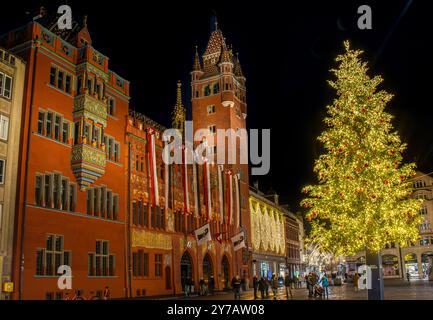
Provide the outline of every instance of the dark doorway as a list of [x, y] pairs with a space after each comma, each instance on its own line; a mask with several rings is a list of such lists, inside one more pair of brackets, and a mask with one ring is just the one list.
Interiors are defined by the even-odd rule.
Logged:
[[185, 289], [185, 285], [187, 282], [187, 280], [193, 280], [193, 269], [192, 260], [190, 254], [187, 252], [185, 252], [182, 257], [181, 260], [181, 282], [183, 290]]
[[203, 279], [206, 281], [208, 281], [213, 274], [213, 268], [211, 258], [209, 255], [210, 254], [206, 254], [203, 261]]
[[227, 258], [227, 256], [223, 256], [221, 264], [222, 266], [222, 279], [224, 286], [225, 289], [229, 287], [229, 266], [229, 262]]

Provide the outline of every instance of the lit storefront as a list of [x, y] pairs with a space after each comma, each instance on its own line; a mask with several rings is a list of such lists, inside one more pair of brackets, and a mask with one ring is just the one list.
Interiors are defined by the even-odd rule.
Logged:
[[282, 210], [274, 203], [256, 193], [250, 191], [250, 204], [252, 239], [253, 252], [252, 256], [253, 264], [253, 275], [270, 278], [274, 273], [278, 276], [283, 276], [287, 269], [285, 251], [286, 251], [285, 242], [284, 216]]
[[382, 257], [382, 261], [383, 273], [384, 277], [399, 277], [400, 275], [399, 261], [397, 256], [393, 255], [383, 255]]
[[253, 254], [253, 274], [259, 277], [270, 278], [275, 274], [280, 277], [284, 277], [285, 273], [287, 269], [284, 257], [260, 254]]

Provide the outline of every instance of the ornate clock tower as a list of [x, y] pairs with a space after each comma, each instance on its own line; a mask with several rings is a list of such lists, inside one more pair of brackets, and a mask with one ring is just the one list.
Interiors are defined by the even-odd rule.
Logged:
[[[248, 201], [249, 195], [248, 164], [240, 164], [240, 139], [236, 137], [236, 145], [230, 145], [226, 136], [224, 146], [217, 146], [217, 130], [222, 129], [226, 130], [230, 129], [237, 130], [246, 128], [246, 120], [247, 112], [245, 78], [242, 72], [238, 57], [233, 55], [232, 48], [228, 46], [222, 32], [216, 22], [201, 60], [196, 47], [195, 55], [191, 77], [192, 114], [194, 132], [200, 129], [209, 129], [213, 137], [206, 137], [208, 144], [208, 154], [215, 156], [223, 151], [226, 160], [223, 168], [226, 178], [224, 182], [224, 202], [230, 201], [227, 190], [230, 185], [228, 179], [233, 179], [232, 197], [234, 206], [233, 213], [237, 215], [237, 208], [240, 213], [235, 219], [228, 218], [228, 210], [223, 210], [224, 220], [228, 225], [227, 244], [231, 244], [231, 250], [234, 250], [230, 238], [244, 231], [246, 236], [246, 247], [233, 252], [232, 273], [242, 276], [250, 277], [251, 261], [249, 251], [251, 243], [250, 222]], [[230, 147], [236, 152], [236, 162], [230, 164], [227, 160]], [[219, 169], [216, 165], [212, 165], [211, 171], [215, 172]], [[217, 157], [212, 157], [215, 161]]]

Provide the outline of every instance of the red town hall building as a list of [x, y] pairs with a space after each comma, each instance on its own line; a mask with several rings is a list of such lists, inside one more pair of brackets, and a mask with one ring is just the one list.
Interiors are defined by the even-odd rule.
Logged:
[[[144, 115], [129, 109], [129, 82], [109, 69], [109, 59], [93, 47], [85, 18], [82, 24], [74, 22], [72, 30], [58, 30], [56, 17], [44, 16], [1, 37], [0, 44], [26, 60], [27, 66], [18, 175], [17, 204], [13, 267], [14, 299], [62, 299], [79, 291], [85, 296], [101, 295], [107, 285], [110, 289], [112, 298], [181, 294], [186, 283], [193, 282], [197, 291], [200, 279], [207, 281], [213, 277], [217, 291], [227, 288], [234, 274], [251, 278], [250, 229], [248, 198], [248, 165], [236, 163], [229, 165], [206, 164], [166, 165], [162, 160], [164, 128]], [[196, 53], [191, 74], [192, 116], [194, 129], [208, 128], [213, 136], [216, 129], [242, 129], [246, 127], [246, 96], [245, 81], [238, 58], [234, 57], [220, 30], [215, 26], [202, 58]], [[183, 132], [185, 115], [179, 83], [173, 116], [173, 126]], [[72, 269], [72, 290], [62, 290], [58, 286], [57, 268], [66, 264]], [[209, 223], [212, 240], [198, 246], [193, 231]], [[236, 251], [230, 238], [245, 231], [246, 247]], [[223, 151], [209, 144], [208, 153], [228, 153], [227, 143]]]

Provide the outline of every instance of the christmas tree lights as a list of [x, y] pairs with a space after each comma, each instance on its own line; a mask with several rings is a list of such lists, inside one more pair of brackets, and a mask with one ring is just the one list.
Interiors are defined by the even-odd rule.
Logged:
[[306, 217], [312, 224], [309, 242], [321, 242], [321, 248], [337, 255], [353, 255], [361, 251], [379, 252], [387, 243], [397, 243], [404, 247], [410, 241], [415, 242], [419, 237], [418, 225], [422, 222], [418, 214], [423, 200], [411, 198], [412, 184], [410, 180], [415, 174], [415, 164], [402, 164], [402, 154], [406, 147], [401, 141], [397, 132], [393, 131], [391, 121], [393, 117], [385, 111], [385, 107], [392, 98], [391, 94], [377, 88], [384, 80], [379, 76], [369, 78], [367, 64], [359, 58], [363, 51], [351, 49], [348, 40], [344, 44], [346, 52], [336, 58], [340, 68], [331, 70], [337, 79], [328, 83], [337, 91], [337, 97], [327, 109], [328, 114], [324, 121], [328, 128], [317, 138], [324, 146], [325, 152], [315, 162], [314, 171], [317, 175], [318, 183], [304, 188], [303, 192], [308, 195], [300, 204], [308, 209]]

